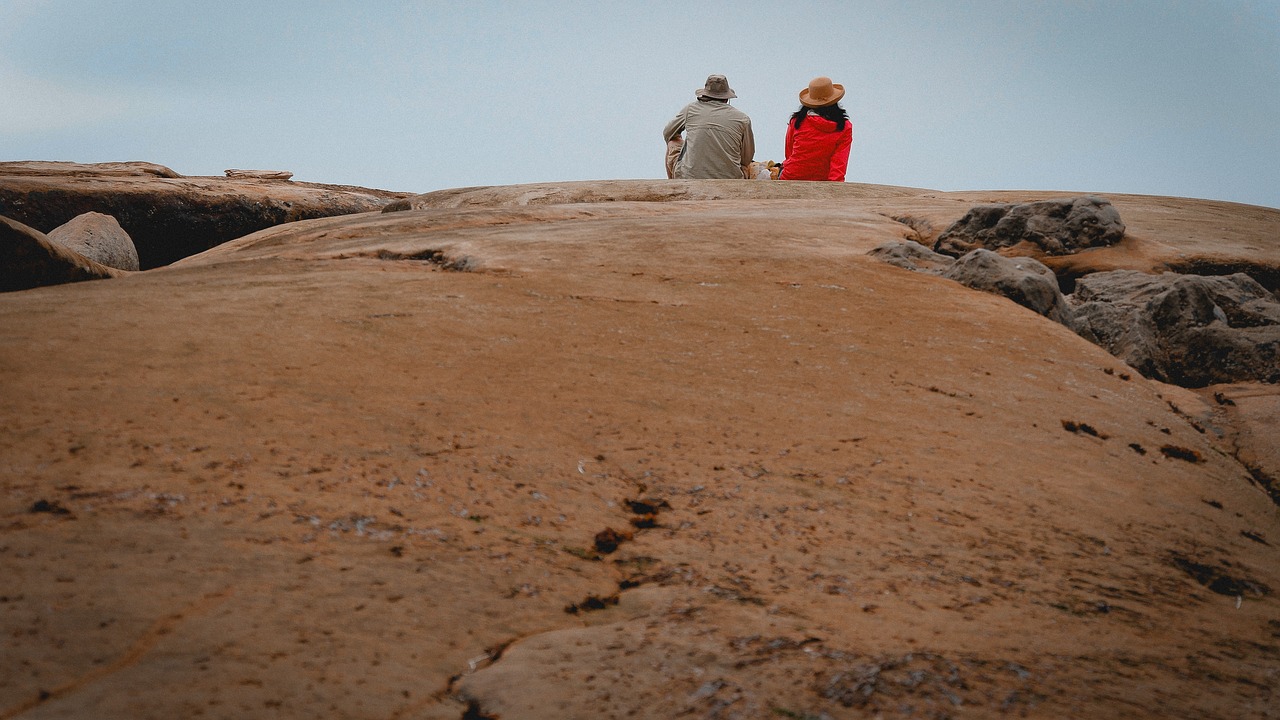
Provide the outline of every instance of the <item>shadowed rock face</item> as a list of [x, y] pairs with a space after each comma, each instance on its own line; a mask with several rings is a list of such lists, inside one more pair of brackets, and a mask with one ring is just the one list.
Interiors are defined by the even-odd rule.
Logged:
[[95, 212], [113, 216], [134, 242], [142, 270], [162, 266], [258, 230], [293, 221], [377, 210], [404, 193], [249, 178], [184, 177], [162, 166], [145, 163], [117, 163], [89, 165], [70, 163], [0, 163], [0, 214], [46, 233], [84, 213]]
[[0, 215], [0, 292], [8, 292], [45, 286], [121, 276], [124, 272], [98, 263], [52, 241], [39, 231]]
[[1109, 201], [1103, 198], [1088, 196], [1020, 204], [981, 205], [973, 208], [962, 218], [942, 233], [934, 245], [935, 252], [957, 256], [979, 247], [994, 250], [1024, 245], [1047, 255], [1071, 254], [1084, 249], [1114, 245], [1124, 237], [1125, 229], [1119, 214]]

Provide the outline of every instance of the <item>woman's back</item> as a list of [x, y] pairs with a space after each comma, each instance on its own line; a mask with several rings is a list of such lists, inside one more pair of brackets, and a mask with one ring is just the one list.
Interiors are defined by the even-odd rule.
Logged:
[[852, 139], [852, 125], [845, 110], [838, 103], [844, 95], [844, 87], [825, 77], [816, 77], [798, 94], [802, 105], [789, 122], [785, 145], [785, 157], [780, 179], [787, 180], [844, 181]]
[[811, 113], [801, 121], [798, 129], [793, 121], [789, 124], [785, 146], [786, 156], [781, 176], [785, 180], [843, 181], [847, 170], [847, 160], [852, 138], [852, 124], [845, 120], [843, 129], [839, 129], [839, 123]]

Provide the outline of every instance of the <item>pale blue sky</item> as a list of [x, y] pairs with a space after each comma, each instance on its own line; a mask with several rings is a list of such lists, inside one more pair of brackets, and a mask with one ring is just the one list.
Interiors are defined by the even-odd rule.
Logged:
[[1144, 1], [886, 0], [882, 2], [607, 2], [413, 2], [405, 0], [0, 0], [0, 160], [151, 161], [188, 175], [217, 174], [228, 168], [292, 170], [296, 179], [420, 192], [449, 187], [562, 180], [662, 177], [662, 127], [712, 72], [727, 74], [755, 128], [759, 159], [781, 160], [786, 119], [811, 76], [824, 74], [845, 85], [856, 132], [848, 180], [941, 189], [1032, 189], [1137, 193], [1201, 197], [1280, 207], [1280, 0], [1150, 0]]

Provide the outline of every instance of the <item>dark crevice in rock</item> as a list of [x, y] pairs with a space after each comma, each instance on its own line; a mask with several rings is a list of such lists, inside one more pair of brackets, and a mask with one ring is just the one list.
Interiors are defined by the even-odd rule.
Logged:
[[1181, 460], [1195, 464], [1203, 463], [1205, 458], [1197, 451], [1192, 449], [1167, 444], [1160, 447], [1160, 451], [1166, 457]]
[[485, 712], [476, 700], [468, 701], [460, 720], [499, 720], [500, 716]]
[[1170, 271], [1182, 274], [1208, 276], [1226, 276], [1242, 273], [1247, 275], [1274, 295], [1280, 293], [1280, 265], [1239, 260], [1220, 260], [1209, 258], [1193, 258], [1165, 263]]
[[628, 532], [620, 532], [610, 528], [606, 528], [595, 535], [593, 540], [593, 544], [596, 551], [601, 554], [610, 554], [616, 551], [621, 544], [632, 539], [633, 535]]
[[1255, 465], [1241, 461], [1242, 466], [1248, 471], [1252, 482], [1265, 492], [1275, 505], [1280, 506], [1280, 481], [1259, 467]]
[[1247, 539], [1263, 545], [1269, 546], [1270, 544], [1262, 534], [1255, 532], [1246, 530], [1242, 530], [1241, 535]]
[[1109, 439], [1109, 436], [1086, 423], [1077, 422], [1068, 420], [1062, 420], [1061, 423], [1064, 429], [1073, 433], [1089, 435], [1104, 440]]
[[619, 595], [616, 593], [606, 596], [589, 595], [579, 602], [571, 604], [565, 607], [566, 614], [578, 614], [582, 612], [587, 612], [601, 610], [611, 606], [617, 605], [619, 601]]
[[908, 215], [892, 215], [881, 213], [881, 215], [907, 227], [909, 232], [905, 239], [922, 245], [931, 247], [937, 237], [938, 232], [931, 222], [926, 219]]
[[411, 252], [400, 252], [384, 249], [379, 249], [376, 254], [377, 259], [395, 261], [416, 261], [425, 262], [447, 271], [466, 272], [474, 271], [479, 267], [474, 258], [465, 255], [456, 257], [447, 255], [444, 251], [436, 249], [429, 249]]
[[1266, 597], [1272, 591], [1267, 585], [1248, 578], [1234, 577], [1221, 567], [1207, 564], [1193, 560], [1180, 553], [1175, 552], [1170, 555], [1170, 562], [1193, 578], [1197, 583], [1218, 594], [1233, 597], [1242, 597], [1249, 594], [1258, 597]]

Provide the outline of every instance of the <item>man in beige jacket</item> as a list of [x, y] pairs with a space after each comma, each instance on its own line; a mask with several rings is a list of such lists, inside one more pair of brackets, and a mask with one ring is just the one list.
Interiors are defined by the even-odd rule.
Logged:
[[729, 105], [728, 100], [737, 96], [723, 75], [710, 75], [703, 89], [695, 90], [696, 101], [683, 108], [664, 128], [664, 138], [668, 143], [667, 172], [669, 178], [688, 179], [744, 179], [754, 156], [754, 139], [750, 118], [743, 112]]

